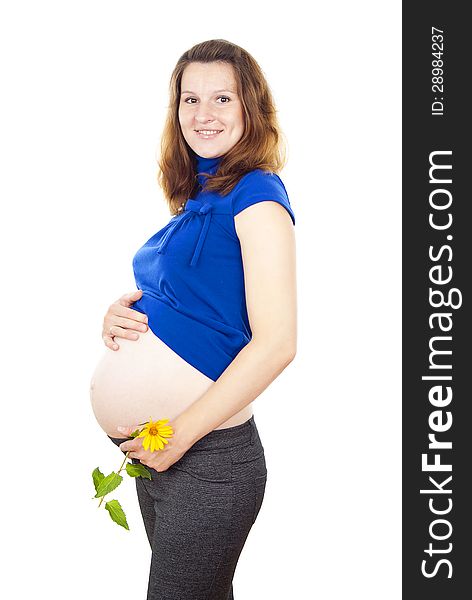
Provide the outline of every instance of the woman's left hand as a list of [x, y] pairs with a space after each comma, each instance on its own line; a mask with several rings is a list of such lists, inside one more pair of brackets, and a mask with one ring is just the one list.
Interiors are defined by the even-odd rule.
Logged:
[[[176, 424], [177, 420], [168, 423], [172, 428], [174, 432], [172, 436], [165, 439], [169, 442], [164, 445], [164, 449], [158, 449], [153, 452], [144, 449], [143, 444], [143, 437], [137, 437], [126, 441], [120, 444], [119, 448], [124, 452], [130, 451], [128, 457], [138, 459], [144, 465], [154, 469], [159, 472], [165, 471], [185, 454], [192, 444], [187, 441], [187, 437], [183, 435], [182, 430]], [[130, 436], [130, 434], [143, 426], [136, 425], [131, 427], [125, 427], [123, 432], [125, 436]]]

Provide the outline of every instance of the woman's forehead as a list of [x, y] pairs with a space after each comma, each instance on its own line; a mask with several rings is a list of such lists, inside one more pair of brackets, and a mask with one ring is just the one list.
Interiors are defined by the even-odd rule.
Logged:
[[181, 83], [182, 93], [189, 92], [197, 93], [203, 90], [212, 93], [222, 91], [236, 93], [236, 82], [234, 72], [231, 64], [213, 62], [211, 63], [190, 63], [184, 70]]

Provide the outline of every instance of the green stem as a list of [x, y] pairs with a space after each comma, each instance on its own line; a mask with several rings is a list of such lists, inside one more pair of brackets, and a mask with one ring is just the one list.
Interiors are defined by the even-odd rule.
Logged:
[[[131, 450], [127, 452], [123, 461], [117, 473], [118, 475], [123, 469], [123, 467], [125, 463], [128, 458], [128, 456], [131, 451]], [[106, 496], [102, 496], [99, 503], [98, 508], [100, 507], [105, 497]]]
[[123, 461], [118, 471], [118, 475], [123, 469], [123, 467], [127, 459], [129, 454], [131, 451], [131, 450], [127, 452]]

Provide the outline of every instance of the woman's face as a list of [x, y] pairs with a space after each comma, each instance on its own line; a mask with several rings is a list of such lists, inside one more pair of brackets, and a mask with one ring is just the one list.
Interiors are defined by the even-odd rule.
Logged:
[[187, 65], [182, 75], [181, 86], [182, 93], [179, 102], [179, 121], [184, 138], [190, 147], [200, 156], [206, 158], [212, 158], [224, 155], [239, 141], [243, 134], [244, 128], [244, 121], [241, 100], [237, 93], [236, 82], [232, 65], [225, 63], [199, 63], [195, 62]]

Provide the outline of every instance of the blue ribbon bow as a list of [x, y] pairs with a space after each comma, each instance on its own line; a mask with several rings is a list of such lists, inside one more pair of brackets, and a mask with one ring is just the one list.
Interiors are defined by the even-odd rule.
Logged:
[[163, 254], [171, 238], [174, 234], [182, 225], [186, 221], [200, 216], [204, 216], [204, 220], [190, 264], [190, 266], [196, 265], [198, 260], [210, 225], [211, 217], [212, 205], [207, 202], [203, 203], [192, 199], [188, 199], [185, 206], [184, 211], [172, 224], [161, 239], [156, 252]]

